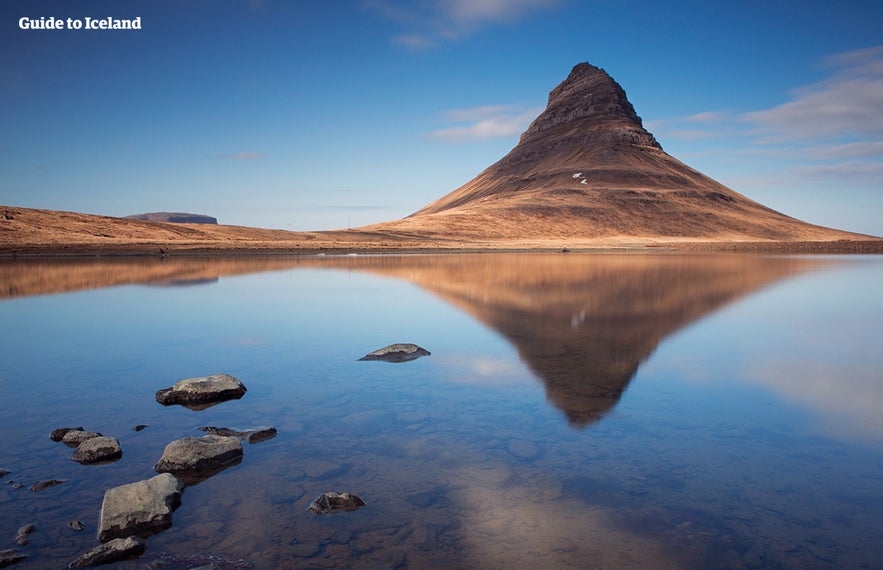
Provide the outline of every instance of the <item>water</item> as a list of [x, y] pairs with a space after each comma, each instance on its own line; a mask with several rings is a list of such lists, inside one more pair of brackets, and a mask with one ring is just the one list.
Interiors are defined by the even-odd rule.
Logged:
[[[277, 438], [245, 446], [242, 463], [186, 490], [172, 528], [150, 538], [146, 555], [115, 567], [141, 568], [162, 556], [214, 555], [228, 561], [245, 560], [256, 568], [525, 568], [879, 568], [883, 545], [883, 353], [878, 347], [883, 316], [883, 258], [654, 254], [417, 256], [0, 262], [2, 436], [0, 467], [11, 471], [0, 488], [0, 539], [30, 556], [15, 568], [60, 568], [95, 545], [99, 509], [105, 489], [149, 477], [165, 445], [204, 426], [277, 427]], [[156, 404], [153, 394], [180, 379], [220, 372], [233, 374], [249, 387], [245, 397], [198, 412]], [[119, 438], [124, 451], [122, 461], [86, 467], [67, 460], [71, 450], [47, 437], [53, 428], [76, 425]], [[358, 357], [392, 342], [415, 342], [433, 354], [408, 363], [358, 362]], [[317, 516], [305, 510], [324, 491], [350, 491], [367, 501], [360, 511]], [[13, 487], [53, 477], [66, 483], [38, 492]], [[26, 547], [14, 545], [16, 530], [29, 522], [38, 526]], [[77, 533], [66, 525], [76, 518], [87, 528]]]

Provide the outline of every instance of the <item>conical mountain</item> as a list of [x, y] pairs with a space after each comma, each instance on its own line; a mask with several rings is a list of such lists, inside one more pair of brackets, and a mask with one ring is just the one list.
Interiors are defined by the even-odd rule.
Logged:
[[642, 124], [623, 88], [604, 71], [587, 63], [579, 63], [565, 80], [551, 91], [546, 110], [535, 119], [512, 151], [467, 183], [402, 220], [369, 226], [365, 229], [400, 232], [418, 236], [459, 237], [466, 239], [517, 240], [621, 238], [684, 238], [698, 240], [833, 240], [860, 236], [808, 224], [772, 210], [724, 186], [668, 155]]

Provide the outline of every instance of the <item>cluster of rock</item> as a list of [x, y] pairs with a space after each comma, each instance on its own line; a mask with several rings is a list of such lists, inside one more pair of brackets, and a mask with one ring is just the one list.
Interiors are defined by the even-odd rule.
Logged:
[[122, 450], [119, 442], [116, 438], [104, 436], [100, 432], [87, 431], [82, 426], [74, 427], [56, 428], [50, 435], [50, 439], [57, 442], [61, 442], [76, 449], [68, 459], [86, 465], [107, 463], [119, 460], [122, 456]]
[[[186, 487], [203, 481], [224, 470], [241, 462], [243, 458], [242, 441], [252, 444], [271, 439], [278, 435], [276, 428], [267, 426], [245, 429], [211, 426], [197, 428], [207, 434], [201, 437], [184, 437], [169, 443], [154, 466], [158, 476], [108, 489], [105, 493], [99, 514], [98, 537], [100, 544], [70, 563], [69, 568], [84, 568], [139, 557], [146, 551], [146, 538], [172, 527], [172, 513], [181, 505], [182, 495]], [[211, 376], [185, 379], [156, 392], [156, 401], [166, 406], [179, 405], [195, 410], [201, 410], [225, 401], [242, 398], [248, 389], [239, 380], [227, 374], [217, 374]], [[75, 449], [69, 460], [86, 465], [106, 464], [121, 459], [122, 449], [117, 439], [79, 426], [55, 428], [49, 438]], [[353, 493], [332, 491], [323, 493], [312, 502], [307, 511], [318, 514], [356, 510], [367, 504]], [[411, 361], [431, 353], [415, 344], [393, 344], [370, 353], [358, 360], [376, 360], [397, 363]], [[0, 551], [0, 568], [15, 564], [28, 556], [14, 549]], [[37, 529], [33, 523], [19, 528], [15, 541], [22, 547], [28, 544], [30, 534]], [[35, 482], [29, 489], [38, 491], [64, 483], [63, 478]], [[84, 527], [80, 521], [72, 520], [67, 524], [72, 530], [81, 531]], [[0, 478], [12, 472], [0, 468]], [[140, 424], [131, 429], [140, 431], [148, 426]], [[7, 482], [19, 488], [25, 485], [16, 481]]]

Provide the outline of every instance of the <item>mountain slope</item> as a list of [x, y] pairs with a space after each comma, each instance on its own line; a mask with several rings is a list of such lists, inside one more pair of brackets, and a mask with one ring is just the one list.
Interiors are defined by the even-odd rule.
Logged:
[[512, 151], [469, 182], [404, 219], [363, 228], [428, 236], [442, 235], [491, 240], [586, 238], [612, 237], [742, 241], [751, 240], [834, 240], [858, 237], [853, 234], [807, 224], [759, 204], [717, 182], [666, 154], [651, 133], [647, 132], [622, 88], [603, 70], [584, 62], [574, 67], [567, 79], [550, 92], [547, 109], [533, 122]]

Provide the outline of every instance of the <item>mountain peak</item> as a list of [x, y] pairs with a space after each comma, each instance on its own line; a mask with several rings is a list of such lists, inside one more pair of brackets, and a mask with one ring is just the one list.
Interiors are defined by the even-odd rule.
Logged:
[[643, 128], [642, 121], [635, 111], [622, 87], [602, 69], [585, 62], [575, 65], [567, 78], [551, 91], [545, 111], [533, 121], [521, 138], [521, 144], [551, 135], [560, 135], [562, 129], [577, 130], [581, 132], [604, 130], [604, 137], [599, 142], [623, 142], [662, 149], [653, 136]]

